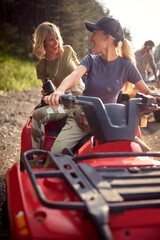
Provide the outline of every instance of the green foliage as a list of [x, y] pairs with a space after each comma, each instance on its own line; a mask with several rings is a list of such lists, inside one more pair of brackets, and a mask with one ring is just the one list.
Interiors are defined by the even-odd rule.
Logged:
[[[1, 56], [0, 57], [0, 88], [7, 91], [12, 90], [23, 90], [41, 83], [36, 79], [35, 66], [35, 60], [37, 60], [32, 53], [32, 36], [36, 27], [44, 21], [49, 21], [55, 23], [60, 29], [65, 45], [71, 45], [76, 52], [79, 60], [80, 60], [89, 52], [91, 52], [91, 44], [89, 40], [91, 33], [85, 29], [85, 21], [96, 22], [104, 16], [109, 16], [110, 14], [109, 9], [104, 10], [102, 5], [98, 1], [94, 0], [31, 0], [0, 0], [0, 43]], [[129, 31], [125, 29], [126, 36], [131, 39]]]
[[41, 81], [37, 80], [35, 68], [35, 62], [31, 62], [19, 59], [10, 55], [10, 56], [0, 52], [0, 80], [1, 78], [0, 85], [0, 90], [8, 91], [13, 90], [20, 91], [28, 89], [33, 87], [34, 86], [41, 86]]
[[90, 44], [86, 44], [86, 40], [87, 40], [90, 34], [85, 28], [84, 21], [97, 21], [104, 16], [109, 15], [109, 11], [104, 11], [102, 6], [95, 0], [38, 0], [40, 1], [34, 0], [18, 0], [6, 1], [0, 0], [0, 23], [1, 21], [0, 29], [1, 39], [6, 43], [2, 49], [8, 52], [11, 51], [17, 54], [21, 57], [22, 55], [28, 57], [32, 51], [32, 36], [36, 27], [44, 21], [49, 21], [54, 23], [59, 26], [65, 44], [71, 45], [77, 53], [80, 60], [91, 50]]

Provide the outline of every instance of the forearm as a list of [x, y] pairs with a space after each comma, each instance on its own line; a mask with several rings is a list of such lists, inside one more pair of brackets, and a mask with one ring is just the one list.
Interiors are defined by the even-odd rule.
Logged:
[[149, 95], [151, 91], [149, 87], [147, 86], [143, 80], [138, 81], [136, 84], [135, 82], [135, 87], [141, 92], [147, 95]]
[[77, 72], [73, 72], [65, 78], [61, 83], [57, 89], [57, 91], [60, 91], [65, 92], [67, 90], [72, 88], [78, 84], [80, 79], [76, 73]]
[[[135, 87], [141, 92], [147, 95], [150, 95], [154, 96], [155, 94], [158, 95], [160, 94], [159, 92], [155, 90], [153, 91], [145, 84], [143, 80], [141, 80], [135, 84]], [[160, 98], [158, 97], [157, 97], [158, 99]]]
[[76, 69], [69, 75], [63, 80], [57, 89], [57, 91], [65, 92], [65, 91], [74, 87], [79, 84], [80, 80], [80, 79], [86, 71], [86, 68], [82, 65], [81, 65], [76, 68], [78, 69]]
[[86, 68], [82, 65], [80, 65], [69, 75], [64, 79], [54, 93], [50, 94], [50, 95], [45, 97], [45, 99], [44, 99], [47, 104], [55, 106], [55, 105], [59, 105], [59, 100], [60, 96], [66, 92], [66, 90], [70, 89], [77, 85], [78, 85], [79, 82], [81, 77], [83, 76], [86, 71]]

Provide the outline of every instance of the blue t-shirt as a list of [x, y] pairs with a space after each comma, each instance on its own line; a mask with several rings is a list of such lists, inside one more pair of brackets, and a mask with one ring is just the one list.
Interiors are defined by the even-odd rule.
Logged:
[[103, 102], [104, 103], [115, 103], [117, 100], [118, 95], [120, 91], [123, 87], [126, 81], [128, 81], [134, 84], [143, 78], [141, 76], [140, 74], [136, 68], [130, 61], [123, 58], [119, 56], [118, 58], [112, 61], [107, 61], [102, 58], [101, 55], [94, 55], [88, 54], [88, 55], [84, 57], [80, 64], [85, 66], [87, 69], [88, 77], [86, 82], [86, 86], [83, 95], [88, 96], [99, 97]]

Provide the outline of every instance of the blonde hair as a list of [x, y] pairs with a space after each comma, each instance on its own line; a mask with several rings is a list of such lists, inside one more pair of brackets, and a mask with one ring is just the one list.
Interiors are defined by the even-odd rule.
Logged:
[[[117, 49], [117, 53], [123, 58], [129, 60], [135, 65], [136, 65], [136, 62], [135, 55], [132, 48], [130, 43], [127, 39], [123, 37], [123, 39], [119, 41], [118, 41], [110, 35], [104, 32], [104, 34], [105, 34], [111, 37], [114, 41], [114, 45], [115, 45]], [[122, 93], [129, 94], [133, 91], [133, 84], [128, 81], [126, 81], [123, 88], [122, 89]]]
[[[120, 45], [119, 50], [120, 56], [124, 58], [125, 59], [130, 60], [135, 66], [136, 64], [136, 62], [134, 53], [130, 43], [125, 37], [122, 42], [122, 44], [119, 44], [118, 42], [117, 46]], [[127, 81], [122, 89], [122, 93], [129, 94], [133, 91], [133, 84], [128, 81]]]
[[38, 58], [42, 58], [44, 56], [45, 52], [44, 44], [46, 40], [47, 39], [52, 36], [58, 37], [59, 41], [59, 54], [62, 54], [64, 50], [63, 47], [63, 41], [60, 32], [59, 28], [54, 24], [49, 22], [43, 22], [36, 28], [34, 33], [33, 36], [33, 52]]
[[[134, 53], [130, 43], [126, 38], [124, 38], [122, 44], [121, 48], [120, 49], [120, 55], [125, 59], [130, 60], [135, 66], [136, 64], [136, 62]], [[130, 94], [133, 90], [133, 84], [127, 81], [122, 89], [122, 92], [128, 94], [126, 93]]]

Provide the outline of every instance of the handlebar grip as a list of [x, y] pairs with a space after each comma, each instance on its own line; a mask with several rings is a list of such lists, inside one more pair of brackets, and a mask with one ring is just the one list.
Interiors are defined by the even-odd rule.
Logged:
[[142, 103], [149, 104], [149, 105], [152, 104], [157, 104], [157, 100], [154, 96], [148, 95], [146, 95], [142, 93], [137, 93], [135, 97], [137, 98], [141, 98], [142, 99]]
[[160, 94], [156, 93], [158, 94], [153, 94], [153, 97], [155, 97], [157, 101], [158, 105], [160, 102], [159, 98], [158, 100], [157, 97], [160, 98]]
[[76, 97], [71, 94], [63, 94], [60, 98], [60, 103], [64, 105], [65, 108], [72, 108], [74, 106], [76, 98], [74, 98]]

